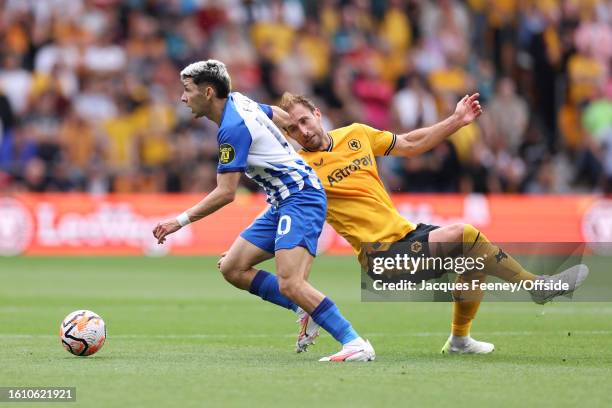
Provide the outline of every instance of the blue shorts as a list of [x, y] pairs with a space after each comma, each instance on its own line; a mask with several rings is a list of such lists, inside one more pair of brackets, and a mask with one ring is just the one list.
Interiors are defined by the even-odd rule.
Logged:
[[307, 249], [312, 256], [316, 256], [318, 240], [325, 222], [327, 207], [327, 200], [324, 190], [318, 190], [307, 186], [305, 189], [293, 194], [281, 202], [278, 207], [271, 207], [240, 234], [241, 237], [260, 248], [270, 253], [283, 249], [290, 249], [301, 246]]

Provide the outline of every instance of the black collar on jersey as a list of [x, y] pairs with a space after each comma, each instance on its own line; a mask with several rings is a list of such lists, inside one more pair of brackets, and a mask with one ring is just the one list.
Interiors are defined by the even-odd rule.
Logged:
[[[327, 149], [326, 149], [323, 151], [331, 152], [334, 146], [334, 139], [330, 136], [328, 132], [327, 131], [326, 136], [329, 138], [330, 142]], [[304, 147], [302, 147], [302, 149], [308, 152], [314, 152], [316, 151], [312, 151]]]

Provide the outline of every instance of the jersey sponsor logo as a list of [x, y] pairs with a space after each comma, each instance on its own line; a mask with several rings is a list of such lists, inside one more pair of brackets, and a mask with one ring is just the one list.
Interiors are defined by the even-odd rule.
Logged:
[[219, 162], [222, 164], [226, 164], [230, 163], [234, 160], [235, 156], [235, 150], [232, 145], [226, 143], [219, 145]]
[[334, 170], [328, 174], [327, 179], [330, 185], [331, 186], [345, 179], [355, 172], [359, 170], [363, 167], [369, 166], [373, 165], [373, 160], [369, 154], [362, 157], [354, 160], [347, 166]]
[[361, 144], [359, 140], [357, 139], [351, 139], [348, 143], [349, 148], [352, 150], [357, 151], [361, 149]]

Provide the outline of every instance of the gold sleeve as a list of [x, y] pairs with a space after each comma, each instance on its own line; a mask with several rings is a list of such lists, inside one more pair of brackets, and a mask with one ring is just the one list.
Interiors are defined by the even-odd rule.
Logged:
[[388, 131], [379, 130], [366, 125], [361, 124], [360, 126], [365, 134], [367, 136], [375, 156], [386, 156], [390, 154], [395, 145], [396, 141], [396, 135]]

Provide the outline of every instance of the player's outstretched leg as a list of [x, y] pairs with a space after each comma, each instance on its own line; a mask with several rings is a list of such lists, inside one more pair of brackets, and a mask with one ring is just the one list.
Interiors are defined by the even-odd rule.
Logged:
[[462, 254], [464, 257], [479, 258], [484, 259], [484, 268], [483, 272], [488, 275], [496, 276], [508, 282], [517, 283], [528, 280], [533, 281], [537, 279], [537, 276], [524, 269], [512, 256], [504, 252], [500, 247], [489, 241], [484, 234], [470, 224], [456, 224], [463, 227], [462, 246]]
[[281, 293], [298, 305], [311, 317], [314, 322], [327, 331], [342, 345], [342, 350], [330, 356], [324, 357], [319, 361], [371, 361], [375, 359], [375, 351], [369, 342], [361, 338], [353, 328], [351, 324], [340, 312], [334, 302], [310, 285], [306, 280], [314, 257], [304, 247], [298, 246], [293, 248], [277, 250], [276, 255], [277, 274]]
[[[589, 274], [588, 266], [582, 264], [576, 265], [558, 274], [550, 276], [537, 276], [525, 270], [514, 258], [492, 243], [479, 231], [469, 224], [465, 224], [463, 240], [464, 256], [486, 256], [485, 267], [485, 273], [499, 277], [507, 281], [516, 283], [529, 280], [534, 282], [534, 289], [530, 293], [533, 301], [539, 304], [544, 304], [558, 296], [571, 294], [580, 287]], [[550, 286], [556, 283], [566, 284], [567, 289], [550, 289]]]
[[[458, 243], [462, 256], [482, 257], [486, 259], [483, 273], [496, 276], [506, 281], [517, 283], [523, 281], [535, 281], [534, 289], [529, 291], [534, 302], [543, 304], [558, 296], [572, 293], [582, 284], [588, 275], [588, 267], [584, 265], [577, 265], [559, 274], [552, 276], [536, 276], [524, 269], [514, 258], [492, 243], [479, 230], [468, 224], [454, 224], [431, 231], [429, 237], [429, 242], [445, 243], [449, 244]], [[480, 303], [480, 298], [472, 296], [468, 302], [455, 302], [453, 309], [453, 323], [451, 335], [442, 349], [442, 353], [488, 353], [494, 350], [494, 344], [476, 341], [469, 336], [469, 328]], [[542, 284], [546, 282], [550, 284], [557, 282], [566, 283], [569, 288], [565, 290], [548, 289]], [[480, 280], [485, 280], [484, 276], [477, 277], [471, 276]]]
[[535, 285], [535, 289], [530, 292], [534, 301], [541, 304], [549, 301], [557, 296], [569, 294], [576, 290], [584, 281], [588, 275], [588, 267], [584, 265], [577, 265], [559, 274], [551, 276], [537, 276], [524, 269], [512, 256], [493, 243], [489, 241], [485, 235], [470, 224], [454, 224], [449, 226], [442, 227], [431, 232], [429, 236], [430, 242], [447, 243], [461, 243], [461, 254], [466, 257], [479, 257], [484, 258], [484, 273], [498, 277], [508, 282], [517, 283], [526, 281], [557, 282], [567, 283], [570, 287], [566, 290], [549, 290], [537, 289], [542, 287], [541, 283]]

